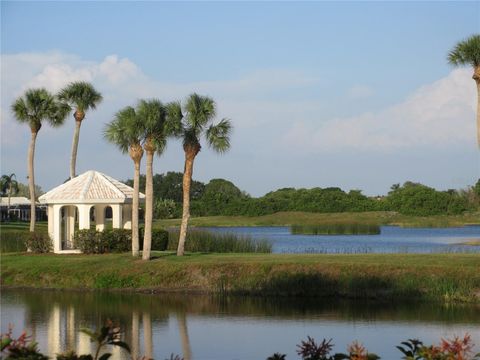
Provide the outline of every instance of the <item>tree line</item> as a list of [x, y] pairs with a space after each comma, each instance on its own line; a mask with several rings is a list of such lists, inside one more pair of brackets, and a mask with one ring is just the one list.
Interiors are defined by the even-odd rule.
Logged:
[[[200, 181], [193, 180], [190, 193], [191, 203], [190, 211], [193, 216], [258, 216], [271, 214], [282, 211], [297, 211], [325, 213], [374, 211], [396, 211], [405, 215], [426, 216], [444, 214], [460, 214], [466, 211], [474, 211], [480, 209], [480, 179], [472, 186], [459, 190], [439, 191], [433, 188], [415, 182], [406, 182], [402, 185], [394, 184], [387, 195], [371, 197], [362, 194], [361, 190], [351, 190], [347, 192], [337, 187], [303, 189], [285, 188], [272, 191], [261, 197], [253, 197], [240, 189], [232, 182], [224, 179], [213, 179], [206, 184]], [[154, 201], [154, 217], [158, 219], [179, 218], [182, 212], [182, 184], [183, 174], [179, 172], [168, 172], [164, 174], [157, 174], [153, 175]], [[141, 175], [139, 180], [141, 188], [145, 183], [145, 176]], [[130, 179], [124, 182], [131, 186], [134, 180]]]

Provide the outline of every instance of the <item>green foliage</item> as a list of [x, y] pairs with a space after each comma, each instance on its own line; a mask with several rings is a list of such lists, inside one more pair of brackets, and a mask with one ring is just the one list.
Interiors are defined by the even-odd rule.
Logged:
[[480, 359], [480, 353], [472, 356], [472, 350], [474, 346], [470, 334], [465, 334], [463, 338], [456, 336], [452, 339], [443, 339], [439, 345], [435, 345], [425, 346], [422, 341], [415, 339], [410, 339], [400, 344], [404, 346], [396, 346], [404, 355], [401, 359], [408, 360], [476, 360]]
[[[161, 229], [152, 229], [151, 248], [151, 250], [158, 251], [163, 251], [167, 250], [169, 242], [169, 233], [167, 230]], [[140, 250], [143, 250], [143, 243], [144, 229], [140, 228], [139, 237], [140, 235]]]
[[[187, 232], [187, 238], [185, 250], [192, 252], [221, 253], [270, 253], [272, 250], [272, 244], [266, 240], [253, 240], [250, 236], [233, 234], [234, 233], [218, 233], [195, 229], [189, 229]], [[169, 231], [168, 249], [174, 250], [178, 247], [179, 230]]]
[[171, 219], [175, 217], [179, 212], [179, 210], [177, 205], [174, 200], [168, 199], [159, 199], [157, 198], [154, 202], [154, 207], [153, 211], [154, 213], [154, 217], [158, 219]]
[[29, 231], [15, 230], [6, 230], [2, 228], [1, 233], [0, 250], [2, 253], [13, 252], [21, 252], [26, 251], [26, 240], [30, 235]]
[[131, 247], [131, 231], [124, 229], [108, 229], [101, 232], [94, 229], [83, 229], [75, 232], [74, 241], [76, 247], [86, 254], [120, 253], [130, 251]]
[[28, 236], [25, 237], [25, 247], [31, 251], [35, 253], [46, 253], [51, 252], [53, 247], [53, 243], [49, 235], [43, 232], [36, 231], [34, 232], [30, 232]]
[[373, 224], [323, 224], [321, 225], [292, 225], [290, 229], [292, 234], [297, 235], [297, 234], [310, 235], [375, 235], [380, 234], [380, 226]]
[[470, 65], [474, 67], [480, 66], [480, 35], [476, 34], [464, 40], [457, 43], [455, 47], [449, 52], [448, 57], [448, 62], [453, 65], [457, 66], [464, 65]]
[[96, 109], [96, 107], [103, 99], [101, 94], [93, 87], [93, 85], [87, 82], [73, 82], [69, 84], [59, 92], [58, 96], [60, 100], [73, 106], [79, 111], [82, 112], [88, 111], [90, 109]]
[[373, 353], [370, 354], [362, 345], [357, 342], [353, 342], [348, 348], [348, 354], [340, 353], [330, 354], [333, 348], [332, 339], [329, 340], [323, 339], [321, 343], [317, 344], [314, 339], [308, 336], [306, 341], [302, 341], [297, 347], [297, 352], [303, 360], [376, 360], [381, 358]]
[[389, 193], [387, 201], [390, 205], [391, 209], [406, 215], [426, 216], [430, 215], [451, 214], [459, 214], [468, 209], [467, 200], [454, 191], [438, 191], [434, 189], [418, 183], [407, 182], [402, 186], [394, 189]]

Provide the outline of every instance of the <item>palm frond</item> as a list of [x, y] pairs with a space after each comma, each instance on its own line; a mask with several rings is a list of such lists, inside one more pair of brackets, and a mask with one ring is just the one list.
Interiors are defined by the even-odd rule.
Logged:
[[154, 139], [154, 142], [159, 142], [163, 141], [162, 139], [166, 137], [165, 131], [165, 127], [167, 114], [166, 108], [160, 100], [156, 99], [151, 99], [149, 100], [140, 100], [137, 106], [137, 115], [141, 121], [143, 125], [144, 133], [144, 139], [149, 138]]
[[167, 136], [179, 137], [183, 134], [184, 130], [183, 126], [182, 121], [184, 117], [182, 111], [181, 103], [178, 101], [167, 103], [166, 108], [166, 113], [165, 132]]
[[448, 62], [453, 65], [457, 66], [464, 65], [470, 65], [474, 67], [480, 67], [480, 35], [473, 35], [468, 38], [456, 44], [454, 48], [450, 51], [447, 57]]
[[103, 98], [101, 94], [94, 88], [92, 84], [85, 82], [80, 81], [78, 82], [73, 82], [68, 85], [59, 92], [58, 96], [62, 101], [66, 102], [75, 107], [79, 110], [83, 112], [87, 111], [90, 109], [96, 109], [96, 106], [101, 102]]
[[204, 128], [215, 117], [216, 113], [216, 105], [213, 99], [207, 96], [203, 96], [193, 93], [187, 99], [185, 107], [186, 113], [186, 121], [189, 126], [196, 128]]
[[222, 119], [219, 123], [215, 125], [211, 125], [207, 130], [205, 135], [208, 143], [211, 148], [219, 153], [223, 153], [227, 151], [230, 147], [230, 135], [232, 130], [232, 126], [230, 120], [226, 119]]
[[129, 106], [124, 108], [116, 113], [113, 120], [104, 127], [103, 134], [104, 138], [109, 142], [116, 145], [124, 153], [128, 153], [129, 147], [133, 144], [139, 143], [143, 135], [144, 130], [143, 125], [139, 119], [134, 108]]

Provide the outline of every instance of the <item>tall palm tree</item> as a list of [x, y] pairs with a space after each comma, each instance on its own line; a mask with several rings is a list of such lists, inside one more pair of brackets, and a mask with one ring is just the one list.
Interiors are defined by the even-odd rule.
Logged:
[[35, 209], [35, 202], [36, 198], [35, 193], [34, 164], [34, 156], [36, 140], [39, 131], [42, 126], [42, 121], [47, 121], [51, 126], [56, 127], [62, 125], [66, 116], [70, 110], [69, 106], [56, 100], [54, 96], [42, 87], [41, 89], [30, 89], [25, 92], [24, 96], [16, 99], [11, 107], [12, 111], [18, 122], [28, 124], [31, 131], [31, 137], [28, 155], [28, 167], [29, 187], [31, 204], [30, 223], [30, 230], [32, 233], [35, 229], [36, 214]]
[[129, 154], [134, 163], [134, 189], [132, 207], [132, 255], [135, 257], [139, 256], [139, 189], [140, 167], [144, 151], [141, 143], [143, 138], [144, 128], [134, 108], [130, 107], [126, 107], [115, 114], [114, 119], [104, 127], [104, 137], [110, 142], [118, 146], [123, 153]]
[[166, 139], [168, 135], [165, 127], [167, 116], [166, 107], [157, 99], [140, 100], [137, 107], [137, 115], [142, 122], [144, 131], [143, 138], [143, 145], [146, 155], [146, 178], [145, 201], [145, 221], [142, 260], [150, 260], [151, 250], [152, 224], [153, 220], [153, 160], [155, 153], [161, 155], [166, 145]]
[[2, 193], [8, 193], [7, 215], [10, 220], [10, 212], [11, 196], [13, 193], [17, 193], [19, 190], [18, 183], [16, 179], [16, 175], [13, 173], [9, 175], [3, 175], [0, 180]]
[[72, 82], [60, 91], [58, 95], [59, 99], [65, 102], [75, 108], [74, 116], [75, 120], [75, 128], [72, 145], [70, 164], [70, 178], [76, 177], [76, 161], [80, 130], [81, 124], [85, 116], [86, 111], [96, 109], [96, 107], [102, 100], [102, 96], [89, 82]]
[[473, 67], [474, 72], [472, 77], [475, 81], [477, 86], [477, 114], [476, 118], [477, 122], [477, 143], [480, 148], [480, 35], [473, 35], [465, 40], [459, 42], [448, 54], [448, 62], [453, 65], [458, 66], [469, 65]]
[[190, 190], [193, 171], [194, 161], [201, 149], [200, 139], [204, 136], [209, 146], [215, 151], [219, 153], [225, 153], [230, 147], [230, 135], [232, 128], [230, 121], [227, 119], [222, 119], [218, 124], [212, 124], [216, 114], [216, 105], [213, 99], [193, 93], [187, 99], [184, 109], [183, 115], [179, 103], [173, 103], [169, 105], [169, 116], [176, 119], [176, 125], [173, 129], [174, 133], [183, 140], [183, 147], [185, 154], [185, 161], [183, 179], [183, 209], [181, 226], [177, 254], [180, 256], [184, 255], [185, 243], [188, 223], [190, 215]]

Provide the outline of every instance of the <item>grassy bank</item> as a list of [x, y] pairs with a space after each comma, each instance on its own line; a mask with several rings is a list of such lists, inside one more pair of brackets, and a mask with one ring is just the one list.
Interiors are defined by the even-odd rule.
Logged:
[[50, 255], [2, 254], [1, 285], [41, 288], [121, 289], [157, 291], [200, 291], [204, 292], [284, 296], [375, 298], [382, 299], [423, 299], [450, 302], [480, 302], [480, 254], [430, 254], [426, 255], [404, 254], [329, 255], [309, 254], [304, 255], [268, 254], [190, 254], [184, 257], [177, 257], [170, 253], [156, 253], [154, 261], [146, 262], [132, 258], [127, 254], [95, 255]]
[[[349, 224], [396, 225], [406, 227], [446, 227], [461, 226], [475, 224], [480, 224], [480, 213], [467, 213], [460, 215], [443, 215], [422, 217], [416, 216], [407, 216], [392, 212], [378, 211], [380, 212], [337, 213], [319, 213], [297, 212], [279, 212], [274, 214], [256, 217], [238, 216], [220, 216], [192, 218], [189, 225], [196, 226], [212, 227], [219, 226], [279, 226], [302, 225]], [[179, 226], [181, 219], [171, 219], [167, 220], [156, 220], [155, 225], [159, 227]]]

